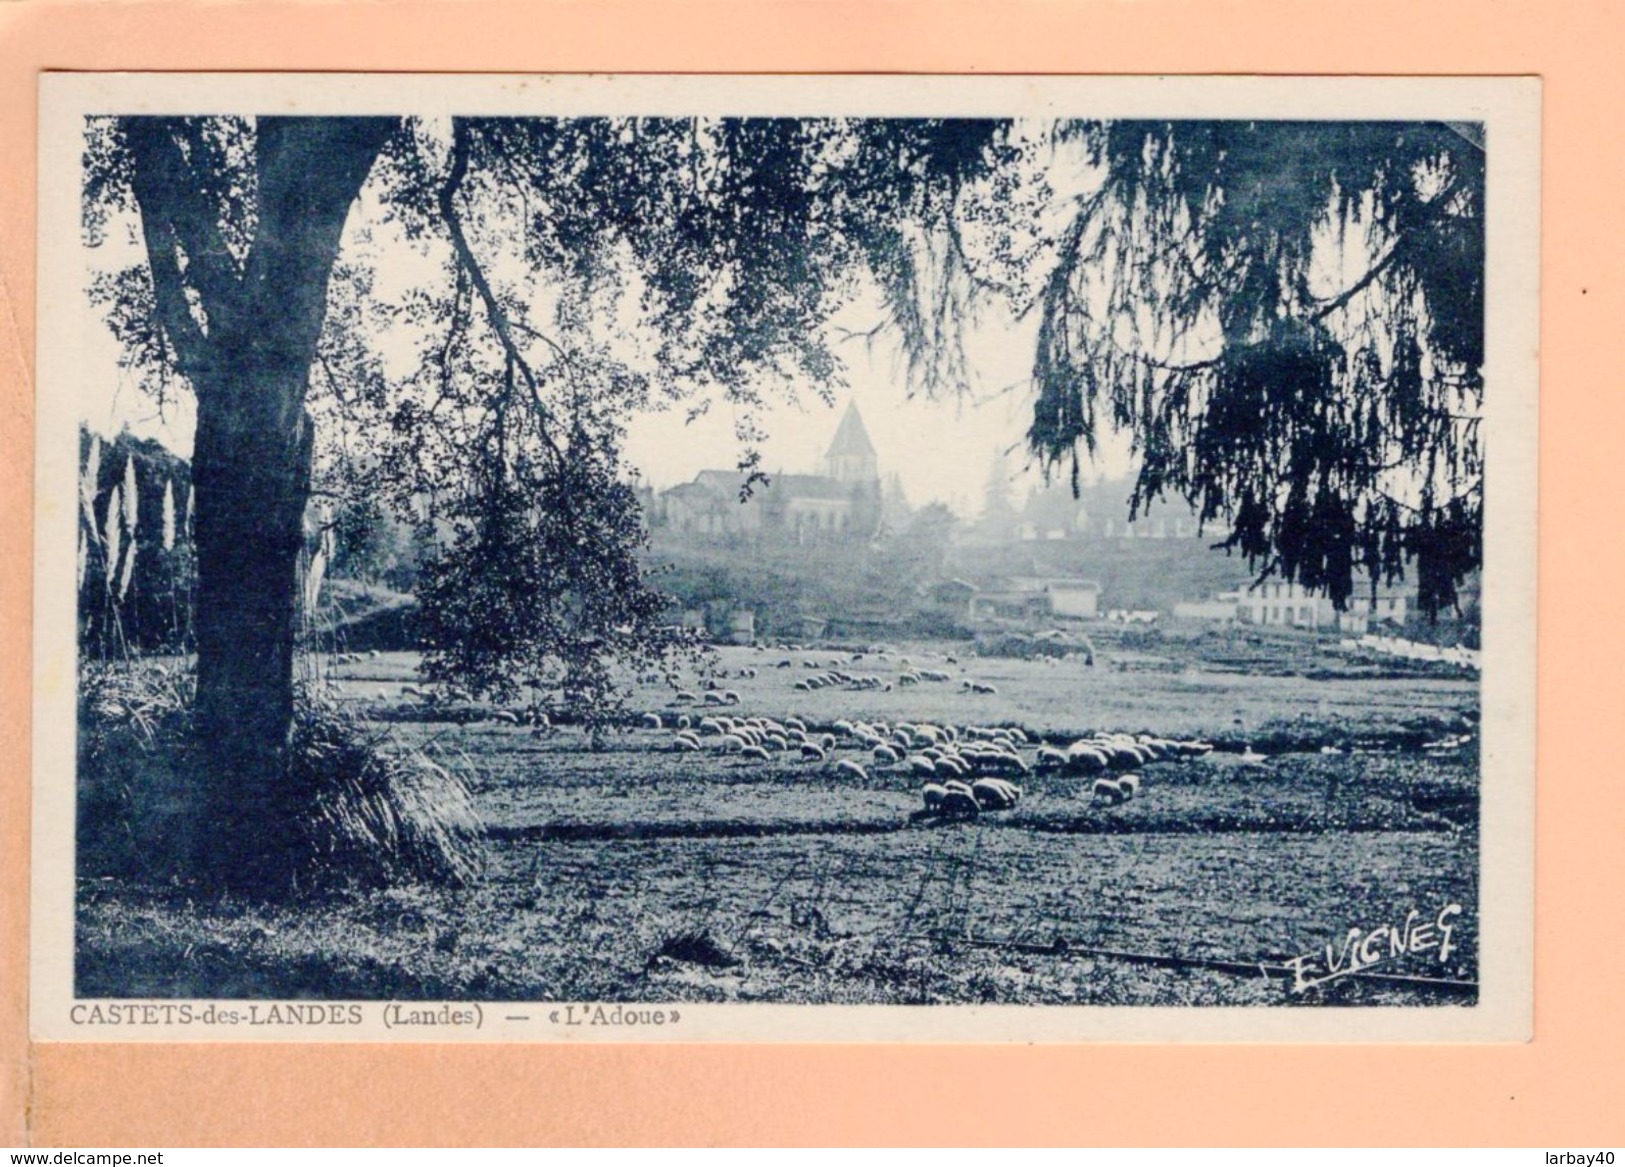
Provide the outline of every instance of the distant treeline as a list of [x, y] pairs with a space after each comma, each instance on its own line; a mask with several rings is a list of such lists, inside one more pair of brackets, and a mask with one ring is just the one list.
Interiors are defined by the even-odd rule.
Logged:
[[873, 543], [794, 544], [745, 538], [692, 540], [657, 531], [652, 550], [660, 588], [674, 595], [684, 610], [705, 613], [714, 632], [724, 627], [734, 608], [753, 611], [758, 638], [800, 638], [822, 622], [828, 635], [868, 637], [903, 636], [969, 638], [968, 612], [947, 608], [931, 599], [931, 585], [956, 577], [986, 588], [1007, 577], [1073, 577], [1100, 583], [1102, 606], [1170, 612], [1175, 603], [1245, 587], [1252, 579], [1243, 562], [1194, 539], [953, 540], [946, 525], [929, 539], [883, 538]]

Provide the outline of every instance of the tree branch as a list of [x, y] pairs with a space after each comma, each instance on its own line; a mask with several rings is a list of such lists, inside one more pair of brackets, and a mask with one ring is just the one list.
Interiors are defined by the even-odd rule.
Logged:
[[172, 233], [159, 225], [159, 213], [142, 201], [139, 178], [135, 183], [145, 249], [153, 284], [157, 321], [175, 352], [178, 369], [201, 393], [210, 365], [207, 338], [197, 321], [192, 317], [185, 293], [185, 284], [175, 252]]
[[199, 296], [205, 318], [210, 322], [233, 313], [241, 278], [218, 227], [218, 207], [211, 206], [175, 135], [181, 127], [169, 119], [136, 117], [124, 120], [126, 141], [132, 157], [132, 189], [141, 212], [144, 235], [156, 287], [162, 283], [160, 311], [164, 325], [179, 353], [184, 344], [196, 349], [196, 341], [206, 337], [206, 329], [194, 322], [189, 330], [180, 318], [192, 319], [184, 288], [189, 284]]
[[[183, 174], [185, 164], [174, 141], [167, 120], [148, 118], [129, 118], [123, 124], [126, 144], [131, 157], [131, 189], [139, 212], [144, 248], [153, 286], [156, 321], [174, 351], [180, 372], [200, 390], [207, 379], [210, 357], [205, 329], [193, 315], [186, 295], [188, 284], [180, 262], [184, 250], [189, 261], [196, 263], [179, 234], [177, 223], [197, 217], [185, 208], [190, 185]], [[202, 305], [206, 319], [212, 306], [206, 297]], [[194, 278], [204, 272], [201, 265], [194, 270]]]
[[456, 199], [468, 170], [469, 152], [467, 132], [460, 121], [454, 121], [450, 170], [437, 195], [437, 204], [446, 223], [450, 240], [459, 263], [468, 276], [485, 309], [510, 371], [516, 371], [524, 381], [538, 412], [538, 426], [542, 439], [556, 458], [562, 459], [562, 455], [549, 430], [551, 414], [542, 401], [539, 381], [513, 336], [513, 327], [472, 247], [463, 225]]
[[[1408, 242], [1408, 234], [1400, 233], [1387, 252], [1356, 281], [1341, 293], [1327, 301], [1321, 302], [1308, 318], [1312, 322], [1317, 322], [1344, 307], [1379, 278], [1396, 261]], [[1406, 227], [1405, 232], [1416, 232], [1440, 217], [1458, 192], [1460, 183], [1452, 182], [1426, 204], [1426, 212], [1419, 221]]]
[[1396, 240], [1383, 257], [1376, 262], [1357, 280], [1337, 296], [1320, 303], [1308, 317], [1310, 322], [1318, 322], [1349, 304], [1354, 298], [1373, 284], [1395, 261], [1402, 249], [1402, 241]]

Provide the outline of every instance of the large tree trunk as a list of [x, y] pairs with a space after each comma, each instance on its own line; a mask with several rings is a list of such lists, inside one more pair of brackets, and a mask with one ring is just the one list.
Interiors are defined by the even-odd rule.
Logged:
[[[196, 725], [203, 776], [204, 867], [230, 883], [262, 884], [277, 879], [285, 864], [276, 849], [294, 841], [301, 792], [293, 790], [286, 757], [293, 716], [293, 668], [299, 592], [298, 567], [309, 478], [310, 434], [301, 410], [292, 434], [244, 423], [246, 411], [220, 416], [201, 410], [192, 471], [197, 491], [195, 530], [198, 572], [195, 630], [198, 653]], [[270, 400], [300, 401], [302, 389], [290, 371], [282, 376], [245, 374], [241, 386]]]
[[[299, 596], [298, 566], [309, 486], [312, 434], [303, 402], [325, 313], [326, 291], [348, 212], [395, 122], [385, 119], [264, 118], [257, 124], [257, 225], [247, 256], [239, 266], [224, 251], [217, 212], [206, 194], [221, 177], [195, 171], [199, 150], [182, 151], [176, 143], [193, 130], [174, 122], [131, 121], [129, 138], [136, 163], [135, 185], [153, 274], [159, 317], [196, 392], [198, 421], [192, 466], [198, 582], [195, 628], [198, 651], [196, 724], [202, 788], [200, 844], [204, 869], [223, 884], [267, 890], [286, 877], [310, 792], [292, 788], [287, 751], [293, 720], [293, 667]], [[185, 300], [193, 291], [200, 314]]]

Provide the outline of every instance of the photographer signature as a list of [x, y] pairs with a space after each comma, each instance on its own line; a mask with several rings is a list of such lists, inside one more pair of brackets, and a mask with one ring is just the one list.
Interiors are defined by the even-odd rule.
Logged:
[[1430, 918], [1424, 918], [1421, 909], [1412, 908], [1401, 923], [1385, 923], [1369, 929], [1362, 926], [1351, 927], [1340, 943], [1328, 943], [1322, 951], [1296, 956], [1284, 962], [1293, 974], [1292, 992], [1299, 993], [1351, 974], [1364, 971], [1411, 956], [1435, 952], [1438, 964], [1446, 963], [1454, 949], [1452, 942], [1453, 920], [1463, 912], [1462, 904], [1451, 902]]

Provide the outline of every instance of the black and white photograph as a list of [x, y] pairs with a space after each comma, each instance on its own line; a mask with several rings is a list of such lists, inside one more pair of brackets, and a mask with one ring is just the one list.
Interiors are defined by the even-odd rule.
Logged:
[[1521, 1040], [1530, 1018], [1539, 84], [1524, 80], [172, 76], [47, 76], [42, 83], [33, 1014], [36, 1035], [63, 1040]]

